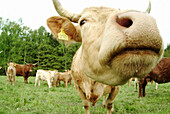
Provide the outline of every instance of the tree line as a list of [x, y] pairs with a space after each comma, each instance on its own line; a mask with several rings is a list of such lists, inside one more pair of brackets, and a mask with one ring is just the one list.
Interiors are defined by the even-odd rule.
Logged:
[[79, 47], [81, 43], [71, 45], [66, 47], [64, 43], [60, 43], [56, 40], [54, 39], [52, 34], [48, 32], [47, 31], [43, 26], [39, 27], [37, 30], [33, 30], [28, 27], [23, 25], [22, 20], [23, 19], [19, 19], [17, 22], [13, 21], [8, 20], [10, 19], [4, 20], [2, 19], [4, 18], [0, 18], [0, 66], [2, 66], [2, 69], [0, 70], [0, 74], [5, 74], [6, 72], [7, 67], [7, 63], [12, 62], [10, 61], [20, 64], [31, 63], [35, 63], [39, 62], [36, 68], [34, 68], [34, 71], [32, 75], [35, 75], [37, 69], [41, 69], [52, 70], [56, 69], [60, 71], [63, 71], [67, 69], [70, 69], [72, 61], [72, 59], [76, 51]]
[[[7, 64], [8, 63], [12, 61], [19, 64], [32, 63], [37, 63], [38, 61], [38, 65], [34, 70], [34, 71], [32, 75], [35, 75], [37, 69], [41, 69], [52, 70], [56, 69], [59, 71], [63, 71], [67, 69], [70, 69], [73, 57], [76, 51], [80, 46], [81, 44], [79, 43], [70, 45], [69, 47], [64, 45], [64, 43], [59, 42], [53, 38], [53, 35], [46, 30], [43, 26], [39, 27], [37, 30], [33, 30], [23, 24], [22, 19], [19, 19], [17, 22], [13, 21], [8, 20], [10, 19], [3, 20], [3, 18], [0, 18], [0, 66], [2, 66], [2, 69], [0, 70], [0, 74], [6, 74]], [[166, 49], [165, 48], [164, 56], [166, 57], [170, 57], [170, 45], [169, 43]]]

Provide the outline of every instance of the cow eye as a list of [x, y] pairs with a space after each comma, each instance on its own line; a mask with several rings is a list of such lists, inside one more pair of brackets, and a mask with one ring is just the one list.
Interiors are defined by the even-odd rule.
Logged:
[[81, 20], [80, 22], [80, 26], [81, 26], [87, 22], [86, 20]]

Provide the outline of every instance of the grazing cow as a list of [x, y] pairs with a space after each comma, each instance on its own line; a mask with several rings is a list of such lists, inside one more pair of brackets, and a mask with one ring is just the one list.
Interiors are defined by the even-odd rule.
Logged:
[[16, 65], [16, 75], [19, 76], [20, 75], [24, 77], [24, 83], [28, 83], [28, 77], [30, 76], [30, 72], [32, 72], [33, 68], [33, 66], [34, 68], [37, 63], [34, 64], [30, 63], [25, 65], [17, 64]]
[[54, 88], [56, 85], [56, 83], [58, 79], [58, 71], [57, 70], [53, 71], [49, 70], [43, 70], [39, 69], [41, 70], [37, 70], [35, 82], [35, 85], [36, 87], [38, 80], [39, 82], [38, 86], [39, 85], [40, 87], [40, 80], [47, 81], [49, 88], [51, 88], [53, 84]]
[[59, 86], [60, 84], [61, 86], [60, 81], [63, 81], [65, 85], [65, 86], [67, 89], [68, 85], [69, 82], [71, 87], [71, 82], [72, 78], [71, 75], [71, 71], [70, 71], [66, 70], [68, 71], [62, 73], [61, 71], [59, 74], [58, 81], [57, 82], [57, 86], [59, 82]]
[[16, 67], [15, 69], [16, 65], [16, 64], [11, 62], [9, 64], [8, 62], [7, 75], [7, 85], [9, 80], [13, 86], [14, 84], [15, 86], [15, 81], [16, 71]]
[[[165, 83], [170, 82], [170, 58], [166, 57], [164, 58], [162, 58], [162, 59], [154, 68], [151, 72], [142, 79], [140, 80], [139, 87], [139, 97], [142, 97], [142, 95], [145, 96], [145, 88], [147, 84], [147, 80], [149, 79], [150, 80], [154, 80], [156, 83], [156, 88], [154, 89], [157, 89], [157, 84]], [[143, 89], [143, 95], [141, 92]]]
[[53, 78], [53, 82], [52, 83], [53, 87], [56, 87], [57, 82], [59, 78], [59, 74], [58, 70], [55, 70], [51, 71], [51, 74]]
[[133, 77], [129, 79], [128, 84], [130, 87], [131, 85], [131, 81], [134, 81], [134, 91], [137, 91], [137, 88], [138, 78], [135, 78]]
[[[159, 61], [162, 57], [163, 53], [163, 42], [156, 24], [156, 20], [145, 12], [143, 12], [132, 10], [127, 10], [123, 11], [110, 8], [106, 7], [90, 7], [85, 9], [81, 14], [77, 14], [71, 13], [64, 9], [61, 5], [58, 0], [53, 0], [54, 5], [57, 11], [61, 16], [55, 16], [51, 17], [47, 20], [47, 24], [50, 29], [55, 36], [59, 39], [63, 39], [69, 42], [73, 41], [82, 42], [82, 44], [76, 53], [72, 64], [77, 64], [77, 66], [82, 73], [82, 74], [91, 78], [96, 81], [114, 86], [115, 85], [121, 85], [126, 83], [132, 76], [137, 77], [143, 77], [150, 72]], [[76, 27], [70, 21], [78, 23]], [[71, 68], [72, 72], [76, 69]], [[149, 11], [150, 7], [146, 10]]]
[[131, 86], [131, 82], [136, 80], [134, 79], [136, 78], [131, 77], [133, 78], [130, 78], [128, 82], [128, 86]]

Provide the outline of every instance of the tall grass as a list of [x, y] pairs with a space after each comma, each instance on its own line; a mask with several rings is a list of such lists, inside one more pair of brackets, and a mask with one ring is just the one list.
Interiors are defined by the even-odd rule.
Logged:
[[[82, 102], [75, 89], [73, 85], [73, 84], [67, 88], [64, 88], [64, 86], [62, 82], [62, 86], [57, 86], [59, 87], [49, 89], [47, 84], [45, 81], [41, 81], [41, 86], [39, 87], [35, 87], [34, 85], [35, 81], [35, 77], [29, 77], [29, 84], [24, 84], [24, 80], [23, 77], [16, 77], [16, 79], [15, 86], [12, 86], [9, 82], [8, 86], [6, 83], [7, 77], [5, 76], [0, 76], [0, 114], [56, 114], [84, 114], [85, 112], [83, 107]], [[158, 89], [159, 90], [154, 90], [155, 86], [149, 83], [147, 87], [146, 88], [146, 97], [142, 98], [138, 98], [138, 92], [134, 92], [133, 83], [132, 81], [132, 86], [130, 87], [126, 84], [122, 86], [118, 95], [115, 100], [114, 104], [115, 114], [170, 114], [170, 83], [163, 84], [159, 84]], [[94, 114], [106, 114], [107, 110], [105, 110], [107, 109], [102, 107], [102, 99], [97, 102], [95, 106], [90, 109], [91, 113]]]

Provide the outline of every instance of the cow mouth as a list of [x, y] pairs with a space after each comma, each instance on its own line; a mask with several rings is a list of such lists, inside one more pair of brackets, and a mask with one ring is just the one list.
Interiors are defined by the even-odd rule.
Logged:
[[114, 59], [120, 57], [121, 56], [125, 56], [125, 57], [129, 55], [138, 55], [136, 56], [150, 55], [155, 56], [159, 54], [160, 49], [154, 48], [126, 48], [122, 50], [120, 50], [120, 51], [113, 54], [108, 62], [110, 65]]

